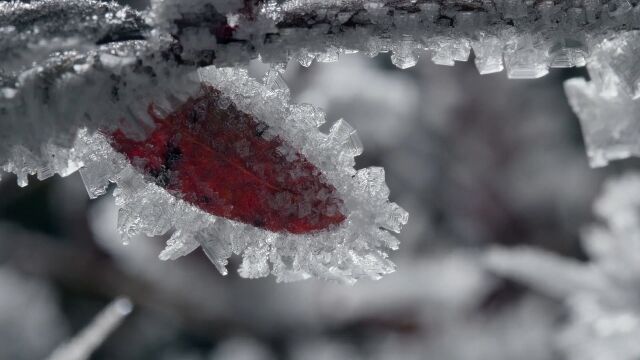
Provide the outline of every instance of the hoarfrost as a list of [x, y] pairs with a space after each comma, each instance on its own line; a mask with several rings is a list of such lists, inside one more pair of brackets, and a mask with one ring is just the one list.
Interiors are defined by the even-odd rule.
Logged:
[[640, 155], [640, 143], [637, 139], [640, 131], [638, 120], [638, 112], [640, 108], [640, 77], [638, 55], [640, 55], [640, 31], [632, 31], [604, 41], [595, 48], [587, 66], [591, 78], [589, 82], [579, 78], [568, 80], [564, 86], [570, 103], [580, 119], [589, 157], [593, 166], [605, 166], [609, 161]]
[[[336, 61], [341, 54], [359, 51], [373, 57], [382, 52], [392, 52], [391, 61], [400, 68], [413, 67], [420, 57], [428, 57], [437, 64], [454, 65], [455, 61], [467, 61], [473, 48], [478, 69], [482, 74], [500, 71], [505, 67], [510, 78], [535, 78], [545, 75], [550, 67], [560, 68], [585, 65], [591, 50], [612, 32], [637, 29], [639, 7], [626, 1], [526, 1], [514, 0], [490, 2], [486, 1], [369, 1], [351, 0], [329, 1], [259, 1], [253, 7], [242, 1], [193, 0], [188, 1], [154, 0], [151, 15], [153, 26], [172, 33], [184, 34], [182, 29], [194, 27], [227, 24], [233, 28], [233, 33], [224, 35], [197, 31], [200, 41], [192, 41], [193, 30], [188, 31], [189, 40], [183, 43], [199, 45], [192, 48], [186, 48], [184, 52], [196, 57], [202, 44], [212, 44], [208, 49], [222, 55], [215, 61], [237, 63], [259, 55], [268, 62], [286, 62], [291, 55], [307, 67], [311, 61]], [[234, 17], [233, 24], [225, 22], [223, 15], [230, 11], [249, 15]], [[202, 22], [203, 17], [210, 21]]]
[[392, 62], [401, 68], [411, 67], [422, 57], [428, 57], [437, 64], [452, 65], [457, 61], [466, 61], [473, 49], [478, 70], [484, 74], [500, 71], [506, 67], [508, 75], [513, 78], [535, 78], [545, 75], [550, 67], [584, 66], [594, 48], [613, 34], [638, 29], [640, 7], [625, 0], [587, 1], [530, 1], [512, 0], [491, 2], [487, 1], [419, 1], [359, 0], [322, 1], [166, 0], [152, 0], [149, 11], [139, 12], [123, 6], [92, 1], [65, 0], [61, 1], [44, 0], [28, 3], [6, 3], [0, 9], [0, 49], [6, 50], [1, 56], [16, 66], [7, 66], [6, 71], [34, 61], [38, 63], [57, 51], [70, 50], [84, 52], [109, 43], [143, 40], [150, 49], [168, 58], [177, 59], [183, 65], [240, 65], [259, 56], [268, 63], [285, 63], [292, 57], [307, 67], [312, 61], [337, 61], [340, 55], [359, 51], [371, 56], [392, 51]]

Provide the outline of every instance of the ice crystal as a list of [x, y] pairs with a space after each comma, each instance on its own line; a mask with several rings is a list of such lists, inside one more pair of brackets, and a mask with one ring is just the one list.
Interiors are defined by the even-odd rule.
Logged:
[[183, 63], [229, 65], [245, 63], [259, 55], [269, 63], [283, 63], [293, 56], [307, 67], [315, 58], [319, 61], [336, 61], [341, 54], [360, 51], [372, 56], [382, 52], [393, 52], [392, 61], [401, 68], [413, 66], [420, 57], [428, 57], [438, 64], [448, 65], [467, 60], [472, 50], [476, 55], [476, 64], [481, 74], [499, 71], [506, 67], [509, 76], [515, 78], [533, 78], [545, 75], [550, 67], [584, 66], [592, 49], [613, 33], [638, 28], [640, 8], [627, 0], [587, 1], [568, 1], [564, 2], [507, 0], [494, 2], [468, 1], [394, 1], [372, 0], [311, 1], [293, 0], [284, 1], [242, 0], [153, 0], [150, 12], [139, 12], [113, 4], [72, 0], [60, 1], [45, 0], [31, 3], [5, 3], [0, 10], [0, 48], [6, 49], [2, 56], [17, 66], [31, 60], [40, 61], [57, 50], [85, 51], [102, 44], [132, 40], [146, 40], [149, 47], [177, 58]]
[[640, 108], [640, 63], [637, 58], [640, 53], [640, 32], [634, 31], [624, 33], [612, 39], [606, 40], [596, 47], [587, 66], [592, 81], [577, 78], [567, 81], [565, 85], [567, 95], [570, 103], [580, 118], [585, 140], [592, 165], [597, 166], [604, 166], [611, 160], [622, 159], [633, 155], [640, 156], [640, 143], [637, 139], [640, 132], [637, 115]]
[[640, 306], [639, 289], [640, 277], [640, 174], [631, 173], [607, 182], [602, 196], [595, 202], [595, 212], [604, 220], [604, 224], [591, 226], [584, 231], [582, 241], [584, 247], [590, 257], [590, 263], [582, 263], [550, 254], [540, 250], [528, 249], [509, 250], [497, 249], [489, 252], [488, 265], [499, 273], [511, 278], [524, 282], [541, 291], [565, 301], [569, 308], [571, 317], [560, 333], [558, 345], [570, 359], [627, 360], [637, 359], [640, 355]]

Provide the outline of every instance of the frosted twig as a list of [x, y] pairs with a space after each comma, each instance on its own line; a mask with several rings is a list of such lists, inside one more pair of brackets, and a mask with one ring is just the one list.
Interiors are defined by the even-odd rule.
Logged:
[[4, 72], [23, 69], [33, 62], [41, 62], [53, 53], [60, 51], [70, 51], [83, 52], [104, 44], [144, 38], [143, 34], [148, 28], [142, 14], [127, 7], [112, 3], [90, 0], [46, 0], [29, 2], [0, 2], [0, 59], [1, 67]]
[[626, 0], [593, 1], [547, 1], [525, 2], [518, 0], [490, 1], [362, 0], [313, 1], [291, 0], [282, 2], [255, 0], [154, 0], [149, 12], [139, 12], [114, 4], [72, 0], [61, 1], [45, 0], [28, 3], [10, 3], [0, 6], [0, 49], [4, 58], [14, 58], [26, 48], [30, 53], [69, 49], [78, 50], [95, 45], [132, 40], [150, 40], [157, 52], [183, 63], [201, 65], [236, 65], [245, 63], [259, 55], [268, 62], [283, 62], [294, 56], [307, 66], [315, 57], [322, 62], [336, 60], [339, 54], [352, 51], [363, 51], [372, 56], [382, 52], [393, 51], [393, 62], [402, 68], [414, 65], [419, 56], [428, 54], [435, 63], [448, 65], [468, 59], [471, 48], [475, 53], [477, 66], [481, 73], [500, 71], [506, 66], [509, 76], [517, 78], [543, 76], [549, 67], [583, 66], [592, 48], [608, 35], [639, 28], [640, 7]]
[[568, 297], [578, 293], [607, 293], [609, 287], [605, 278], [596, 270], [576, 261], [572, 261], [542, 250], [531, 248], [508, 249], [494, 248], [487, 253], [485, 264], [496, 273], [526, 284], [538, 290], [557, 297]]
[[638, 117], [640, 106], [640, 74], [638, 70], [640, 51], [640, 31], [631, 31], [603, 41], [593, 49], [587, 68], [591, 78], [590, 82], [580, 78], [571, 79], [565, 82], [565, 89], [570, 104], [580, 119], [591, 166], [604, 166], [610, 161], [640, 155], [640, 143], [638, 139], [640, 128]]
[[68, 342], [57, 348], [47, 360], [86, 360], [122, 322], [127, 315], [132, 311], [132, 305], [129, 299], [125, 297], [119, 297], [114, 300], [92, 320], [93, 321], [75, 337]]
[[271, 1], [223, 1], [209, 0], [169, 1], [158, 0], [153, 2], [152, 13], [154, 26], [167, 30], [180, 41], [182, 57], [202, 60], [205, 53], [218, 64], [236, 64], [257, 56], [269, 62], [282, 62], [293, 56], [306, 66], [316, 57], [319, 61], [335, 61], [342, 52], [363, 51], [372, 56], [382, 52], [393, 52], [392, 61], [401, 68], [413, 66], [420, 55], [429, 55], [435, 63], [446, 65], [467, 60], [471, 49], [475, 51], [477, 67], [481, 73], [501, 71], [505, 65], [509, 76], [515, 78], [535, 78], [546, 74], [549, 67], [568, 67], [585, 65], [590, 50], [604, 35], [638, 28], [638, 8], [627, 1], [526, 1], [516, 0], [494, 1], [464, 1], [342, 0], [330, 1], [294, 0], [281, 2]]
[[639, 287], [640, 281], [640, 239], [637, 235], [640, 231], [640, 174], [631, 173], [612, 180], [605, 185], [603, 193], [595, 203], [595, 211], [607, 224], [589, 227], [583, 234], [582, 244], [590, 258], [588, 263], [582, 263], [538, 250], [528, 249], [505, 250], [499, 249], [490, 251], [487, 257], [487, 263], [491, 269], [501, 275], [524, 283], [539, 291], [563, 301], [567, 304], [571, 315], [563, 327], [558, 344], [570, 360], [634, 360], [640, 356], [640, 306]]

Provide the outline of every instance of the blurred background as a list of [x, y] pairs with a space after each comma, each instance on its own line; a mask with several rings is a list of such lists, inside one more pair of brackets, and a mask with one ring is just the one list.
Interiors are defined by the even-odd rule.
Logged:
[[[554, 330], [566, 315], [560, 304], [484, 271], [479, 254], [489, 246], [528, 244], [583, 261], [585, 257], [578, 241], [581, 228], [593, 220], [591, 205], [605, 177], [635, 164], [627, 160], [602, 169], [589, 169], [577, 119], [570, 110], [561, 85], [568, 77], [587, 76], [583, 70], [555, 70], [540, 80], [508, 80], [504, 73], [479, 76], [472, 63], [459, 63], [454, 67], [438, 66], [423, 58], [412, 70], [397, 70], [386, 54], [372, 59], [359, 54], [342, 56], [337, 63], [314, 63], [308, 69], [292, 62], [284, 75], [295, 101], [310, 103], [325, 108], [330, 123], [342, 117], [357, 129], [365, 149], [356, 166], [384, 166], [392, 199], [410, 212], [410, 221], [400, 236], [402, 247], [391, 255], [399, 270], [379, 281], [360, 281], [353, 287], [313, 280], [280, 285], [271, 278], [250, 281], [235, 274], [239, 259], [231, 259], [230, 275], [222, 277], [200, 251], [168, 263], [157, 258], [166, 238], [139, 238], [124, 247], [116, 231], [117, 214], [111, 195], [90, 202], [78, 174], [63, 179], [56, 177], [19, 189], [13, 177], [4, 174], [0, 186], [0, 359], [43, 359], [61, 343], [78, 332], [114, 297], [125, 294], [134, 302], [135, 310], [94, 355], [93, 359], [225, 360], [310, 359], [437, 359], [465, 360], [560, 359], [554, 348]], [[268, 69], [257, 61], [250, 68], [257, 79]]]

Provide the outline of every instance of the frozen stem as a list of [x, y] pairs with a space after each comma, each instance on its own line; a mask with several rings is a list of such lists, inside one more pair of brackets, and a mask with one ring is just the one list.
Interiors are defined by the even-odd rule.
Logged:
[[125, 297], [119, 297], [114, 300], [94, 318], [92, 322], [77, 335], [68, 342], [63, 344], [52, 353], [48, 360], [83, 360], [88, 359], [91, 355], [122, 322], [132, 311], [133, 306], [130, 300]]

